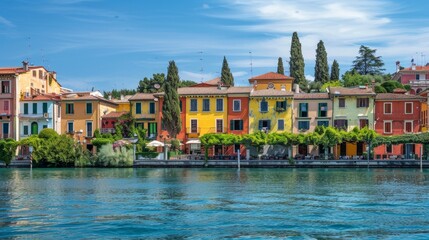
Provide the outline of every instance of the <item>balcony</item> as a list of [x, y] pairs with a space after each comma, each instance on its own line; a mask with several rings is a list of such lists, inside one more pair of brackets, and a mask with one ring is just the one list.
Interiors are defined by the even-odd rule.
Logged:
[[226, 133], [226, 129], [218, 129], [215, 127], [211, 127], [213, 128], [209, 128], [207, 133], [220, 133], [218, 134], [222, 133]]
[[109, 133], [114, 134], [116, 132], [115, 129], [116, 128], [101, 128], [100, 131], [100, 133], [104, 134], [108, 134]]
[[197, 127], [198, 128], [193, 127], [195, 128], [190, 127], [192, 128], [186, 128], [186, 133], [188, 138], [194, 138], [199, 137], [201, 130], [201, 128]]
[[21, 114], [23, 113], [19, 114], [19, 118], [24, 119], [48, 119], [52, 118], [52, 113], [46, 113], [30, 114], [31, 113], [27, 114]]
[[412, 87], [415, 86], [413, 87], [424, 86], [429, 86], [429, 80], [410, 80], [409, 83]]

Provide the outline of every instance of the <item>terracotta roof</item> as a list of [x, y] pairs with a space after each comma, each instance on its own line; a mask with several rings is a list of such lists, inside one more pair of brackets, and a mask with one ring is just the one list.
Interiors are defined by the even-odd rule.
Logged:
[[21, 100], [24, 101], [59, 101], [61, 100], [61, 96], [56, 94], [40, 94], [42, 95], [37, 95], [29, 97], [25, 97]]
[[331, 95], [350, 96], [366, 95], [370, 96], [371, 95], [375, 95], [375, 93], [371, 88], [365, 87], [364, 88], [358, 87], [351, 88], [339, 87], [329, 87], [329, 92]]
[[402, 94], [390, 93], [380, 93], [376, 95], [376, 100], [425, 100], [426, 98], [421, 96], [415, 95]]
[[247, 86], [238, 86], [236, 87], [229, 87], [227, 91], [228, 94], [236, 94], [245, 93], [250, 94], [251, 90], [252, 92], [253, 87]]
[[124, 111], [122, 112], [111, 112], [107, 114], [102, 116], [101, 118], [118, 118], [125, 114], [126, 114], [128, 113]]
[[116, 103], [128, 103], [130, 98], [134, 96], [132, 95], [126, 95], [122, 97], [124, 98], [122, 99], [112, 99], [111, 101], [115, 102]]
[[220, 77], [219, 77], [212, 79], [205, 82], [202, 82], [209, 85], [213, 85], [217, 86], [218, 82], [220, 81]]
[[295, 93], [294, 95], [294, 99], [329, 99], [329, 94], [327, 93]]
[[61, 100], [64, 101], [100, 101], [114, 105], [119, 105], [116, 103], [111, 101], [104, 98], [94, 96], [90, 95], [82, 95], [80, 96], [76, 94], [69, 94], [61, 96]]
[[144, 100], [154, 100], [155, 98], [154, 94], [152, 93], [137, 93], [128, 99], [130, 100], [128, 101]]
[[252, 97], [261, 97], [266, 96], [264, 97], [277, 96], [293, 96], [293, 92], [288, 91], [284, 91], [272, 89], [263, 89], [265, 90], [260, 90], [252, 91], [250, 95]]
[[[0, 74], [10, 74], [21, 73], [28, 72], [24, 70], [23, 67], [0, 67]], [[29, 70], [28, 71], [39, 68], [43, 68], [47, 71], [43, 66], [28, 66]]]
[[415, 70], [411, 70], [413, 69], [411, 67], [402, 69], [401, 71], [400, 69], [400, 72], [407, 71], [429, 71], [429, 66], [415, 66]]
[[294, 78], [284, 75], [273, 72], [269, 72], [258, 76], [253, 77], [249, 79], [249, 82], [254, 82], [254, 80], [293, 80]]
[[408, 91], [406, 89], [396, 88], [393, 90], [393, 93], [405, 93]]

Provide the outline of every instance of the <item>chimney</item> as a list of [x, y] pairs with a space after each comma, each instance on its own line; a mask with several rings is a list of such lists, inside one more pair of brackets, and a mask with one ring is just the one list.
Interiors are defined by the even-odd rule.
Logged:
[[24, 71], [28, 71], [28, 67], [29, 65], [28, 61], [24, 61], [22, 62]]
[[294, 87], [295, 93], [300, 93], [300, 91], [299, 84], [294, 84]]
[[108, 95], [108, 100], [112, 100], [112, 95]]
[[411, 69], [414, 70], [416, 70], [416, 64], [414, 63], [414, 59], [412, 59], [411, 62], [412, 66], [411, 64]]
[[57, 77], [56, 72], [54, 71], [52, 71], [52, 75], [55, 80]]
[[120, 96], [120, 100], [124, 100], [124, 95], [122, 93]]
[[399, 72], [400, 70], [400, 61], [396, 61], [396, 72]]

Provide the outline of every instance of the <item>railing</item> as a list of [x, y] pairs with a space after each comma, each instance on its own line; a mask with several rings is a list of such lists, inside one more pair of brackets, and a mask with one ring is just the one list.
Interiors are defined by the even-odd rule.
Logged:
[[226, 133], [226, 130], [224, 129], [219, 129], [215, 127], [211, 127], [213, 128], [209, 128], [207, 132], [208, 133]]
[[186, 128], [186, 133], [191, 134], [199, 134], [201, 132], [201, 128], [199, 127], [195, 128], [189, 127], [191, 128]]
[[100, 132], [104, 134], [111, 133], [115, 133], [116, 132], [115, 128], [101, 128]]
[[429, 80], [413, 80], [409, 81], [410, 86], [411, 85], [418, 86], [425, 86], [429, 85]]

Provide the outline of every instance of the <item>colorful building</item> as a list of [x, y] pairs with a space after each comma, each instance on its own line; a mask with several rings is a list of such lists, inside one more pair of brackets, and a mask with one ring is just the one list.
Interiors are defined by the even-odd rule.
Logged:
[[249, 79], [249, 83], [254, 87], [254, 90], [259, 90], [270, 89], [288, 91], [292, 91], [292, 87], [294, 79], [294, 78], [280, 74], [272, 72], [270, 72], [257, 76], [253, 77]]
[[129, 98], [131, 114], [135, 120], [136, 127], [142, 129], [147, 129], [147, 139], [156, 139], [158, 135], [158, 121], [159, 109], [158, 98], [153, 95], [155, 94], [149, 93], [138, 93]]
[[103, 116], [116, 110], [117, 104], [101, 97], [97, 93], [85, 92], [80, 93], [77, 92], [73, 93], [69, 93], [61, 95], [61, 132], [69, 135], [79, 142], [84, 144], [90, 151], [92, 147], [89, 141], [93, 138], [93, 134], [96, 129], [100, 129], [102, 125], [101, 121]]
[[119, 99], [111, 99], [111, 101], [116, 103], [118, 106], [116, 110], [118, 112], [130, 112], [131, 110], [130, 103], [129, 99], [134, 96], [132, 95], [121, 95]]
[[20, 131], [20, 140], [34, 134], [39, 134], [42, 129], [49, 128], [55, 130], [59, 134], [61, 134], [61, 106], [60, 102], [61, 100], [60, 95], [54, 94], [41, 94], [33, 96], [29, 97], [23, 97], [20, 102], [20, 109], [21, 111], [19, 115]]
[[116, 125], [119, 120], [119, 118], [128, 113], [130, 112], [111, 112], [102, 116], [101, 127], [100, 132], [105, 134], [109, 133], [114, 134], [116, 133]]
[[[415, 95], [411, 95], [392, 93], [381, 93], [376, 95], [375, 106], [375, 117], [374, 128], [377, 133], [384, 136], [400, 135], [405, 134], [413, 134], [420, 133], [420, 123], [421, 105], [426, 99], [423, 97]], [[395, 159], [403, 155], [406, 158], [411, 158], [415, 154], [420, 155], [421, 144], [401, 144], [397, 145], [384, 145], [374, 148], [375, 159]]]
[[[332, 102], [328, 93], [298, 93], [294, 94], [293, 105], [293, 133], [297, 134], [300, 133], [314, 132], [314, 131], [317, 126], [332, 126]], [[324, 154], [323, 146], [310, 146], [303, 144], [297, 146], [297, 149], [294, 149], [293, 156], [297, 154], [304, 155], [320, 156], [320, 154]]]
[[396, 80], [405, 85], [410, 85], [411, 88], [410, 93], [413, 94], [417, 94], [426, 89], [429, 88], [429, 65], [423, 66], [417, 66], [412, 60], [411, 65], [412, 66], [405, 68], [401, 68], [399, 60], [396, 64], [397, 71], [393, 77], [394, 78], [391, 79]]
[[[372, 88], [365, 86], [361, 86], [353, 88], [335, 87], [331, 87], [328, 89], [332, 102], [332, 112], [333, 126], [339, 129], [342, 129], [346, 131], [352, 131], [355, 127], [360, 128], [367, 127], [370, 129], [374, 129], [374, 100], [376, 95]], [[338, 145], [334, 152], [336, 158], [345, 157], [362, 156], [365, 151], [365, 144], [361, 142], [354, 143], [344, 142], [342, 144]]]

